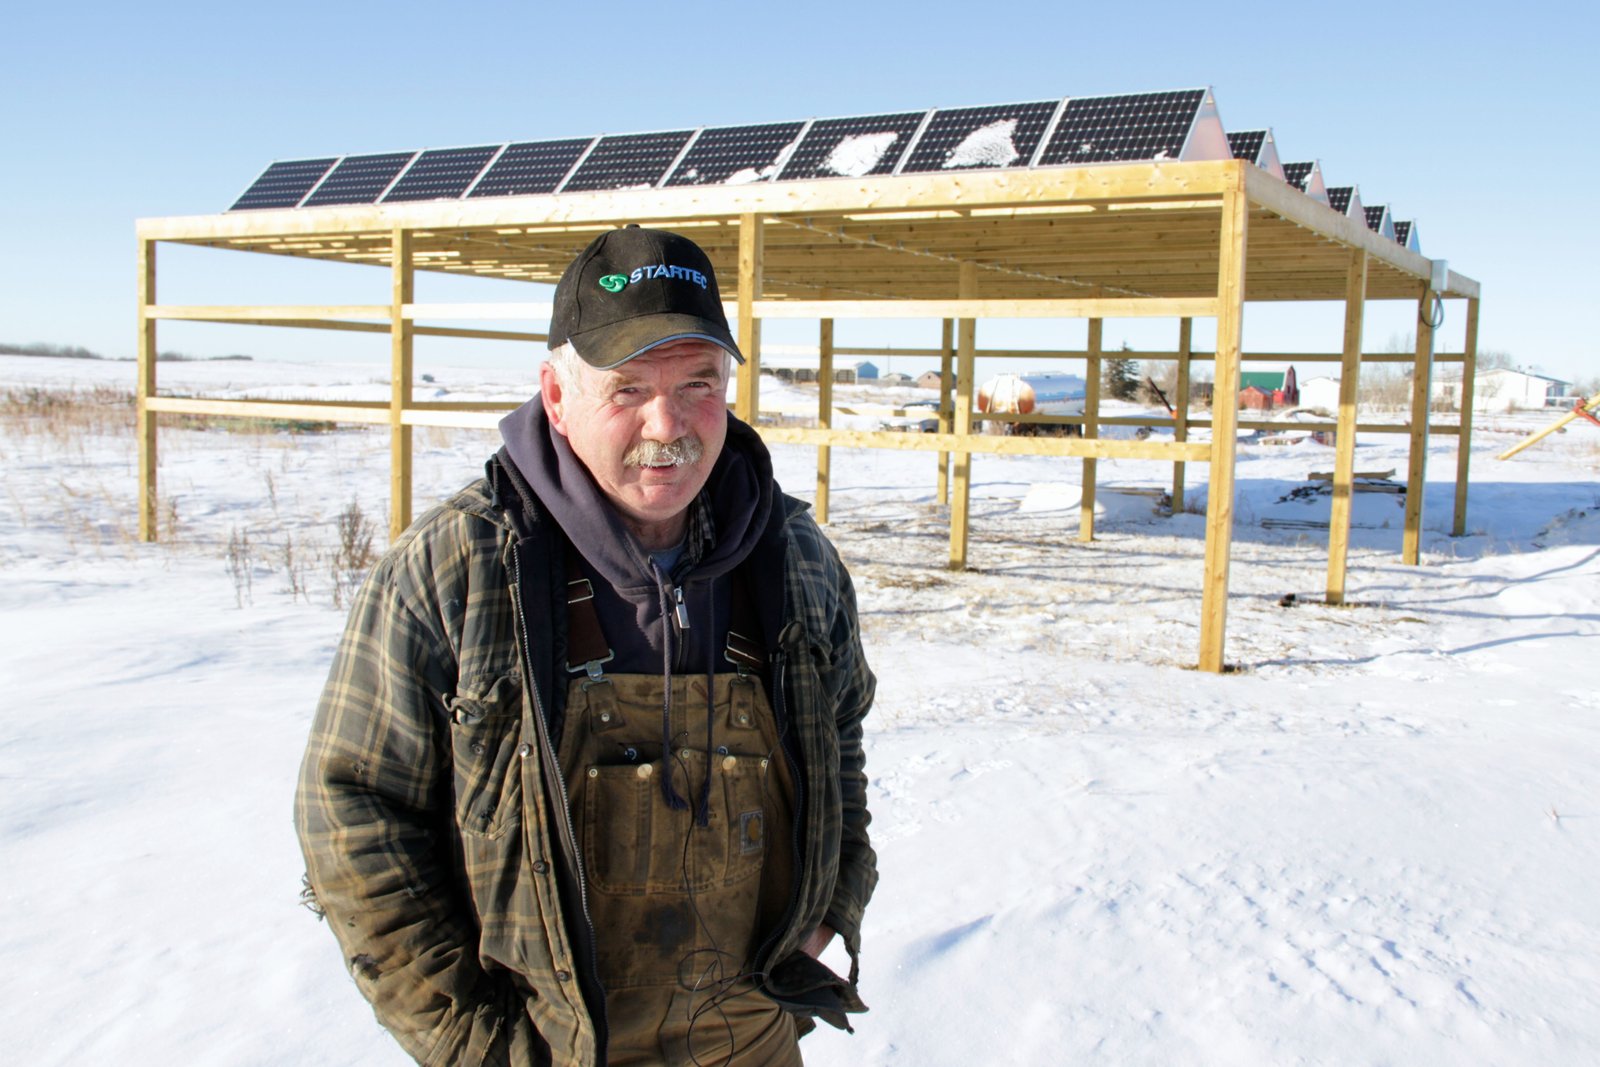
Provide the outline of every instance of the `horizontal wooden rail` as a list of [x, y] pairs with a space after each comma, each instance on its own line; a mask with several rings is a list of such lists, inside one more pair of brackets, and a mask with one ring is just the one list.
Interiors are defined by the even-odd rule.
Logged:
[[756, 300], [752, 312], [758, 318], [845, 319], [909, 318], [941, 319], [946, 318], [990, 319], [1027, 318], [1160, 318], [1215, 317], [1215, 298], [1128, 298], [1045, 299], [917, 299], [818, 301]]
[[389, 406], [384, 403], [345, 402], [229, 400], [154, 396], [145, 401], [146, 409], [158, 413], [273, 420], [297, 420], [386, 424], [389, 420]]
[[1084, 457], [1090, 458], [1198, 462], [1208, 461], [1211, 447], [1205, 443], [1100, 439], [974, 435], [965, 438], [955, 434], [931, 434], [891, 431], [858, 431], [769, 426], [764, 425], [757, 428], [766, 442], [777, 443], [982, 454]]

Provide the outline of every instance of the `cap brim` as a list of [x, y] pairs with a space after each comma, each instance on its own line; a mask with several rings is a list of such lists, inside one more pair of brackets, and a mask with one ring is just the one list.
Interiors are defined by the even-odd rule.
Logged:
[[580, 356], [588, 365], [601, 370], [614, 369], [662, 345], [683, 340], [703, 340], [725, 349], [740, 365], [746, 361], [724, 325], [699, 316], [677, 313], [657, 313], [633, 318], [574, 334], [569, 340]]

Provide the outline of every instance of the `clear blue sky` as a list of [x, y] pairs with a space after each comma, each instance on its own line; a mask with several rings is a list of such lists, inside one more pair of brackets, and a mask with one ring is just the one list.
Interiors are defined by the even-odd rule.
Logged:
[[[1347, 5], [1274, 3], [1077, 5], [1066, 3], [949, 4], [625, 2], [579, 4], [342, 2], [241, 5], [158, 1], [147, 4], [26, 4], [8, 13], [6, 60], [0, 67], [0, 209], [7, 253], [0, 261], [0, 341], [80, 344], [116, 357], [133, 352], [135, 218], [221, 212], [270, 160], [1212, 85], [1228, 129], [1273, 128], [1284, 159], [1319, 158], [1331, 184], [1359, 184], [1363, 200], [1417, 221], [1424, 251], [1484, 284], [1481, 345], [1568, 379], [1599, 375], [1595, 251], [1600, 246], [1594, 8], [1584, 3]], [[175, 303], [387, 300], [386, 271], [176, 249], [163, 254], [161, 299]], [[164, 324], [160, 346], [204, 355], [240, 351], [289, 358], [371, 358], [386, 350], [382, 340], [306, 331]], [[1247, 309], [1246, 345], [1257, 350], [1337, 349], [1340, 314], [1325, 306]], [[530, 299], [526, 285], [421, 281], [423, 299]], [[1369, 310], [1367, 348], [1377, 349], [1410, 328], [1412, 309], [1392, 305]], [[1173, 328], [1108, 322], [1107, 343], [1170, 346]], [[1054, 343], [1032, 326], [998, 327], [979, 344]], [[1461, 305], [1453, 302], [1442, 342], [1459, 350]]]

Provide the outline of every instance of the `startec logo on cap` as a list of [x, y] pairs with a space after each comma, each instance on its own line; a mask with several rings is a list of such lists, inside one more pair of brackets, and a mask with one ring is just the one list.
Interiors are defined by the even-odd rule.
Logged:
[[674, 279], [690, 281], [703, 290], [707, 289], [708, 282], [705, 274], [692, 268], [662, 263], [635, 268], [629, 275], [609, 274], [598, 279], [598, 284], [608, 292], [617, 293], [630, 284], [636, 284], [648, 279]]

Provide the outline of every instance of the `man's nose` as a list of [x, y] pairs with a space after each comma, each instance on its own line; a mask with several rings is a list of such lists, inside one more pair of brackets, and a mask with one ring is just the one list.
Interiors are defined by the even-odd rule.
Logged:
[[647, 439], [668, 443], [676, 440], [686, 434], [687, 422], [682, 403], [669, 392], [656, 395], [645, 405], [643, 435]]

